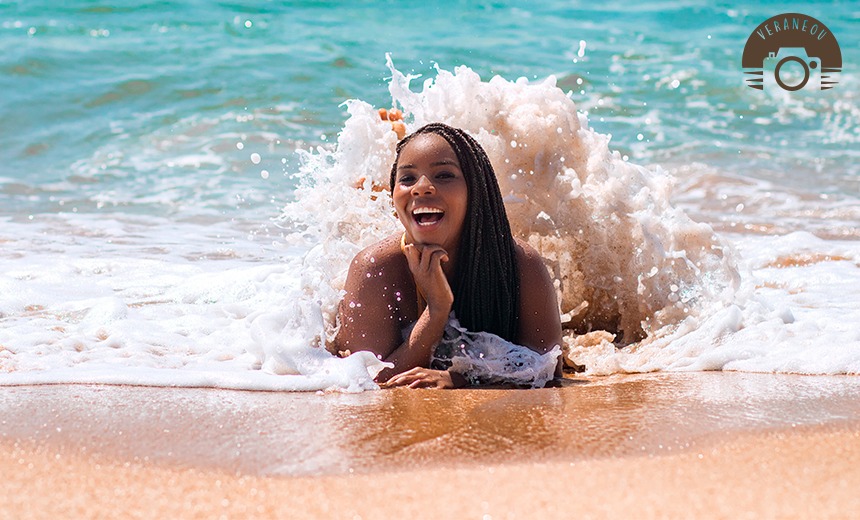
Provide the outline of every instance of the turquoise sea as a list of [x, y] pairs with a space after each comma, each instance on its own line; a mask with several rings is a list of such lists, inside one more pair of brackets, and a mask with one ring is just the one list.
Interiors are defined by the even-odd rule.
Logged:
[[[774, 312], [784, 307], [815, 309], [816, 331], [785, 325], [776, 332], [809, 339], [828, 333], [847, 341], [853, 354], [820, 366], [803, 361], [809, 352], [757, 358], [746, 347], [718, 362], [688, 365], [713, 369], [737, 360], [764, 359], [734, 369], [840, 373], [860, 371], [860, 335], [820, 324], [837, 309], [860, 316], [860, 302], [839, 300], [839, 283], [860, 289], [860, 229], [860, 2], [547, 2], [463, 1], [415, 2], [149, 1], [133, 2], [0, 0], [0, 371], [17, 372], [25, 383], [44, 371], [46, 381], [104, 381], [249, 387], [272, 385], [231, 381], [224, 373], [259, 368], [271, 354], [264, 322], [254, 313], [309, 283], [299, 264], [311, 245], [287, 242], [281, 208], [296, 201], [302, 150], [332, 152], [348, 118], [346, 100], [359, 99], [379, 108], [392, 105], [386, 53], [400, 72], [413, 75], [412, 89], [464, 64], [487, 82], [493, 77], [539, 83], [552, 75], [596, 133], [612, 135], [609, 146], [630, 163], [665, 170], [678, 187], [670, 200], [692, 217], [734, 238], [740, 266], [754, 272], [749, 289], [780, 290]], [[746, 87], [740, 61], [746, 41], [757, 25], [773, 15], [796, 12], [818, 18], [837, 36], [844, 65], [836, 88], [825, 91], [758, 91]], [[755, 284], [772, 266], [764, 256], [769, 252], [811, 269]], [[149, 369], [180, 370], [193, 365], [210, 371], [199, 378], [153, 377]], [[793, 300], [797, 282], [810, 277], [823, 280], [809, 301]], [[270, 328], [280, 334], [306, 308], [291, 308]], [[805, 255], [845, 259], [839, 266], [802, 260]], [[674, 364], [651, 359], [642, 370], [673, 368]]]
[[[70, 210], [97, 212], [105, 209], [179, 216], [199, 214], [246, 215], [248, 209], [273, 212], [290, 197], [296, 163], [293, 149], [332, 142], [345, 120], [344, 99], [358, 98], [380, 106], [390, 103], [384, 54], [390, 52], [399, 70], [432, 78], [435, 64], [447, 70], [465, 64], [487, 80], [492, 77], [540, 79], [554, 74], [598, 132], [612, 134], [612, 146], [640, 164], [682, 165], [701, 162], [728, 174], [754, 177], [817, 192], [860, 195], [860, 75], [860, 2], [599, 2], [295, 2], [123, 2], [26, 0], [0, 2], [0, 151], [0, 209], [10, 218]], [[800, 12], [821, 19], [838, 38], [845, 65], [839, 87], [827, 92], [803, 92], [791, 97], [742, 88], [741, 57], [746, 39], [760, 22], [782, 12]], [[255, 150], [262, 158], [258, 165], [248, 159]]]

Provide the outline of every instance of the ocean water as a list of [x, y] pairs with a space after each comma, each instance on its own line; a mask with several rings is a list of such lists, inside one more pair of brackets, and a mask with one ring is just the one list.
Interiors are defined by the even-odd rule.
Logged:
[[[594, 374], [667, 370], [730, 370], [816, 374], [860, 374], [860, 103], [859, 3], [702, 4], [689, 2], [602, 3], [599, 7], [565, 2], [410, 3], [152, 2], [143, 3], [0, 1], [0, 379], [0, 384], [88, 382], [281, 390], [370, 389], [379, 363], [366, 353], [338, 359], [325, 351], [348, 262], [360, 248], [398, 229], [386, 197], [371, 188], [384, 181], [393, 156], [394, 135], [375, 117], [375, 108], [396, 104], [404, 110], [408, 129], [437, 119], [466, 128], [485, 146], [498, 172], [514, 231], [540, 249], [557, 280], [566, 327], [565, 358]], [[843, 68], [837, 87], [827, 91], [758, 91], [745, 87], [740, 64], [744, 43], [757, 24], [783, 11], [808, 14], [827, 24], [842, 48]]]

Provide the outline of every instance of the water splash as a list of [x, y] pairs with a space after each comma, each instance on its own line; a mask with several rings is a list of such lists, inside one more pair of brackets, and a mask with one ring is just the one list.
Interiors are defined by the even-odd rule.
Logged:
[[[559, 292], [560, 312], [565, 322], [569, 356], [576, 358], [575, 337], [593, 331], [608, 331], [612, 346], [635, 344], [692, 329], [714, 307], [732, 301], [740, 276], [727, 244], [706, 224], [696, 223], [669, 203], [673, 180], [659, 168], [648, 169], [627, 162], [609, 148], [609, 137], [593, 131], [574, 103], [555, 83], [553, 76], [539, 82], [509, 81], [497, 76], [486, 82], [465, 65], [451, 72], [441, 69], [416, 92], [409, 87], [415, 78], [398, 72], [389, 57], [391, 103], [403, 109], [408, 132], [430, 122], [441, 122], [465, 129], [481, 143], [495, 167], [514, 234], [534, 246], [545, 258]], [[305, 152], [302, 169], [303, 184], [297, 192], [297, 201], [285, 208], [284, 219], [292, 224], [303, 239], [319, 243], [304, 263], [304, 290], [318, 298], [330, 338], [336, 330], [336, 305], [341, 295], [349, 260], [361, 249], [399, 230], [386, 189], [397, 137], [369, 104], [354, 100], [346, 103], [349, 116], [335, 148]]]

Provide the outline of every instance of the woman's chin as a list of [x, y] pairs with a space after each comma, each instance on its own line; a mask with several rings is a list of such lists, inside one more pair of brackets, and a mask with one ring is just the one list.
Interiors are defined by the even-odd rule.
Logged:
[[429, 225], [425, 225], [413, 224], [410, 231], [413, 238], [416, 243], [425, 244], [437, 244], [442, 245], [445, 241], [445, 235], [444, 230], [440, 223], [434, 223]]

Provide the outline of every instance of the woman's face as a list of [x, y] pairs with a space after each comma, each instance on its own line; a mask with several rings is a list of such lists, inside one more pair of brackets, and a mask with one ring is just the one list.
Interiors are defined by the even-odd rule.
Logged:
[[435, 134], [429, 133], [419, 135], [411, 139], [401, 151], [397, 165], [395, 181], [392, 197], [397, 214], [407, 233], [407, 238], [411, 243], [439, 245], [452, 254], [458, 245], [468, 206], [468, 188], [456, 154], [444, 138]]

